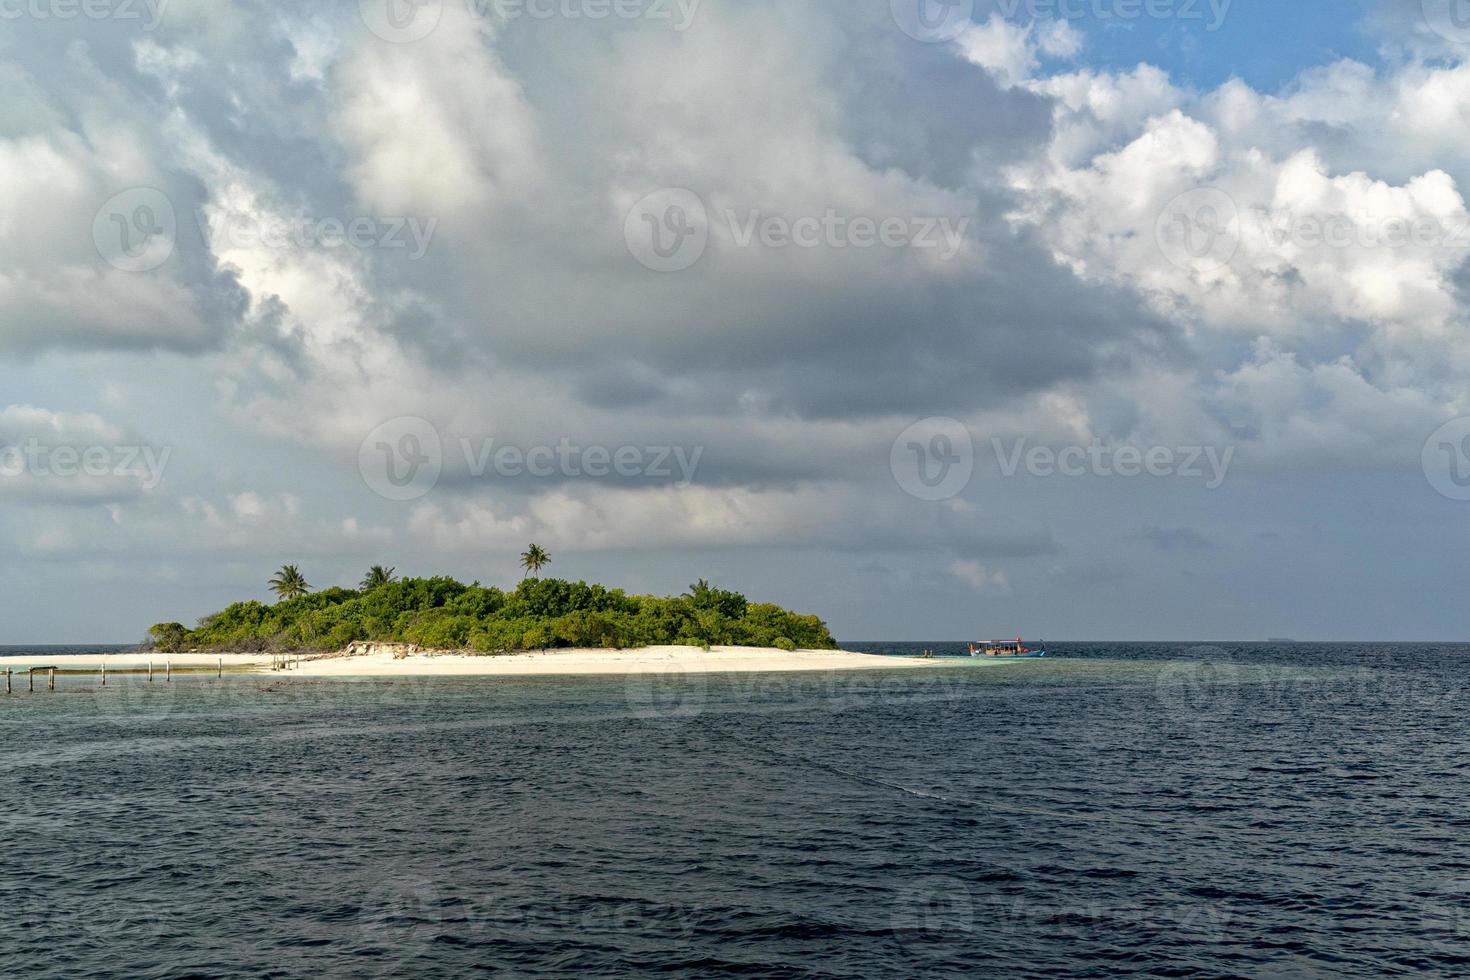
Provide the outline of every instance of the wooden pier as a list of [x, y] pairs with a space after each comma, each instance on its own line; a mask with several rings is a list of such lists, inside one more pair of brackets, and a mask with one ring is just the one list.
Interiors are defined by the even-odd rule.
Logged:
[[[47, 682], [48, 690], [55, 691], [55, 673], [57, 668], [53, 666], [31, 667], [26, 669], [28, 681], [28, 692], [35, 692], [35, 678], [38, 673], [44, 672], [47, 676]], [[16, 671], [7, 667], [5, 671], [5, 694], [13, 694], [13, 676]]]
[[[24, 673], [27, 677], [27, 691], [34, 694], [37, 674], [46, 674], [47, 691], [56, 691], [56, 671], [64, 669], [54, 666], [38, 666], [21, 669], [4, 668], [5, 694], [14, 694], [14, 675]], [[292, 669], [292, 658], [280, 656], [273, 659], [272, 670]], [[100, 686], [106, 687], [108, 683], [108, 673], [107, 662], [99, 662], [97, 675]], [[146, 665], [147, 682], [151, 684], [155, 680], [154, 662], [151, 658]], [[164, 679], [166, 683], [172, 683], [172, 660], [165, 659]], [[219, 657], [216, 663], [216, 679], [223, 679], [223, 658]], [[144, 667], [133, 666], [123, 670], [123, 673], [143, 673]], [[86, 675], [86, 668], [68, 668], [63, 672]], [[197, 671], [209, 669], [205, 666], [193, 668]], [[294, 666], [299, 666], [299, 658], [295, 658]]]

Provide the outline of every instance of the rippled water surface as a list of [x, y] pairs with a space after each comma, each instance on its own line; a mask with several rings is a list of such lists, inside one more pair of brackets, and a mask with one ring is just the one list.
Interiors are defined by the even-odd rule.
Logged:
[[55, 693], [15, 694], [0, 703], [6, 742], [0, 806], [6, 841], [0, 896], [7, 926], [0, 971], [26, 977], [460, 976], [496, 970], [519, 976], [706, 976], [738, 972], [778, 976], [1298, 976], [1464, 975], [1470, 967], [1470, 797], [1466, 767], [1466, 647], [1057, 645], [1058, 659], [997, 664], [956, 661], [927, 672], [582, 679], [306, 681], [287, 677], [140, 679], [63, 676]]

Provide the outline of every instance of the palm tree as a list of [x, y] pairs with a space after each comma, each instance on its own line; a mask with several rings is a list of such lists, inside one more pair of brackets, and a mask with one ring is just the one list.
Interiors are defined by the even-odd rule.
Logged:
[[310, 591], [310, 587], [296, 566], [287, 564], [283, 566], [277, 574], [269, 581], [268, 585], [281, 601], [295, 598], [305, 595]]
[[528, 576], [538, 576], [541, 569], [551, 562], [549, 555], [537, 545], [532, 542], [527, 551], [520, 556], [522, 565], [526, 572], [524, 578]]
[[710, 604], [713, 588], [705, 579], [701, 578], [696, 581], [682, 597], [691, 600], [696, 607], [703, 607]]
[[396, 580], [396, 567], [385, 568], [380, 565], [373, 565], [359, 584], [362, 591], [369, 591], [390, 583]]

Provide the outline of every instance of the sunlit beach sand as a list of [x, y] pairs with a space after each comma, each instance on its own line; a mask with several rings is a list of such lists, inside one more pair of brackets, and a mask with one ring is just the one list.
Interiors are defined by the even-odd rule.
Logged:
[[[831, 651], [788, 651], [766, 648], [656, 646], [629, 650], [557, 650], [495, 656], [482, 656], [448, 653], [414, 653], [406, 655], [387, 649], [359, 655], [328, 654], [291, 659], [288, 674], [298, 677], [363, 677], [593, 675], [636, 673], [670, 673], [779, 672], [932, 668], [957, 661]], [[223, 669], [230, 672], [272, 672], [274, 663], [270, 654], [174, 654], [121, 653], [105, 655], [64, 655], [18, 659], [11, 669], [50, 665], [68, 671], [106, 668], [110, 671], [146, 671], [151, 661], [154, 671], [183, 670]]]

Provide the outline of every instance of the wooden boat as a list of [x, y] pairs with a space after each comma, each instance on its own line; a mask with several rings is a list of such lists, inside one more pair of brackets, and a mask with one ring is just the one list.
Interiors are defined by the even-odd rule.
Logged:
[[970, 657], [981, 657], [993, 659], [1031, 659], [1047, 657], [1047, 652], [1043, 640], [1036, 649], [1029, 646], [1019, 637], [1013, 641], [988, 641], [970, 644]]

